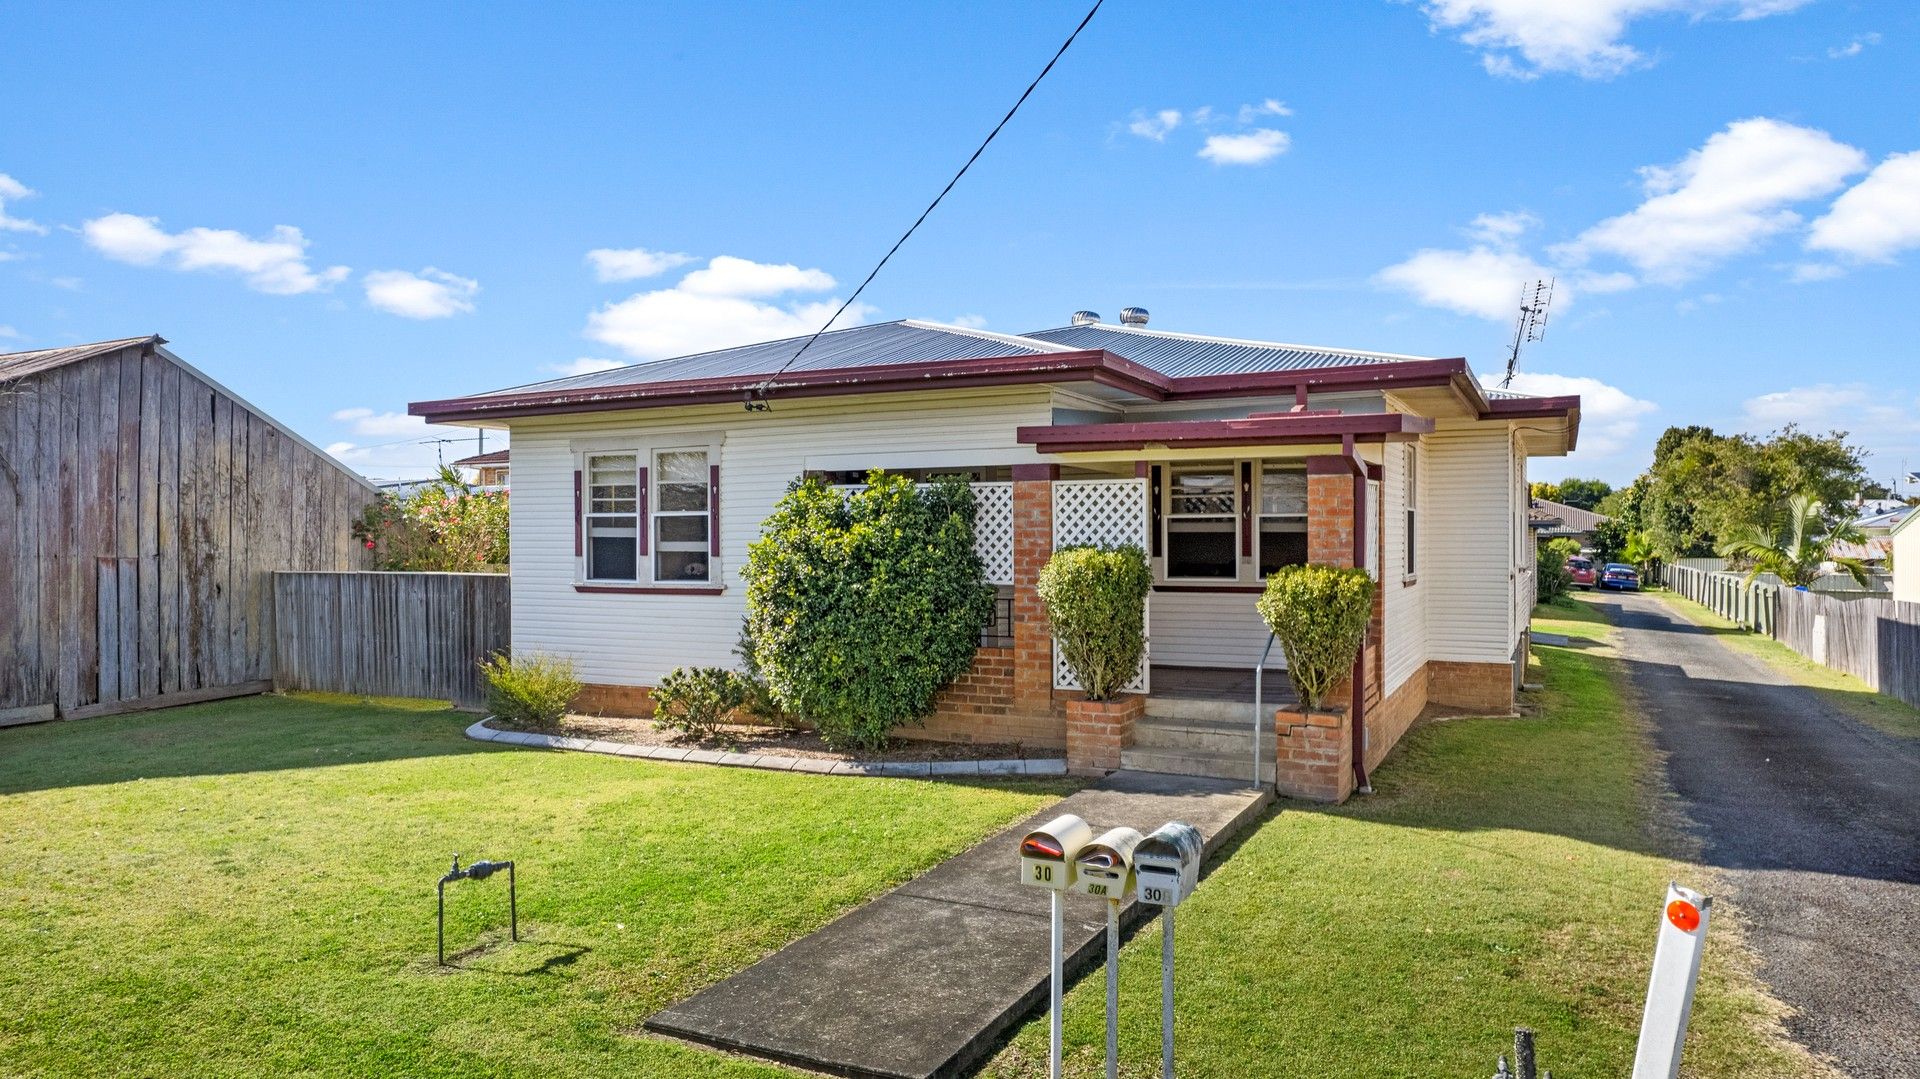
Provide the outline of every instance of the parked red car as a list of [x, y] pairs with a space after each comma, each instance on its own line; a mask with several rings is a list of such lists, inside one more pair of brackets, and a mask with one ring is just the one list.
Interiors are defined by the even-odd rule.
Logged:
[[1597, 582], [1597, 572], [1593, 561], [1585, 557], [1578, 556], [1567, 558], [1566, 567], [1571, 577], [1572, 586], [1589, 589], [1593, 589]]

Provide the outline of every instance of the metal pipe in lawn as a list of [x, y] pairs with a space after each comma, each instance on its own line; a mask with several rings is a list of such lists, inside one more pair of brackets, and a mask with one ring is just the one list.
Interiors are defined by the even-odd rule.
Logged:
[[1175, 952], [1174, 907], [1165, 907], [1162, 912], [1163, 929], [1162, 960], [1162, 1079], [1173, 1079], [1174, 1069], [1174, 958]]
[[1108, 900], [1107, 951], [1106, 1079], [1118, 1079], [1118, 991], [1121, 899], [1112, 898]]
[[1053, 890], [1050, 894], [1050, 994], [1049, 1079], [1060, 1079], [1062, 1072], [1063, 1019], [1062, 1014], [1063, 948], [1063, 923], [1061, 893]]

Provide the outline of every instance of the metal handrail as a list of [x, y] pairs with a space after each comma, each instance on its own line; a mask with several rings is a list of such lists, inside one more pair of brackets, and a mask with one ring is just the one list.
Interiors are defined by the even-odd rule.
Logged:
[[1266, 663], [1277, 637], [1271, 632], [1255, 668], [1255, 695], [1253, 721], [1253, 766], [1252, 785], [1256, 790], [1261, 784], [1260, 770], [1263, 709], [1263, 680]]

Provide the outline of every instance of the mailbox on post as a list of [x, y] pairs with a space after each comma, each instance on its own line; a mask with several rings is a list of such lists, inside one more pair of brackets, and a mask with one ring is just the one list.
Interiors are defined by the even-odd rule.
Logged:
[[1137, 829], [1122, 826], [1112, 829], [1093, 839], [1081, 849], [1076, 859], [1076, 871], [1071, 890], [1092, 896], [1118, 901], [1123, 900], [1134, 884], [1133, 853], [1144, 837]]
[[1092, 827], [1078, 815], [1064, 814], [1027, 835], [1020, 845], [1021, 883], [1058, 892], [1068, 890], [1074, 882], [1076, 858], [1093, 837]]
[[1085, 820], [1075, 814], [1063, 814], [1025, 837], [1019, 847], [1019, 879], [1022, 884], [1047, 890], [1050, 894], [1050, 1018], [1049, 1079], [1060, 1079], [1063, 1037], [1061, 996], [1063, 988], [1063, 931], [1061, 897], [1074, 883], [1077, 857], [1093, 838], [1092, 828]]
[[1144, 903], [1165, 907], [1175, 907], [1191, 892], [1196, 883], [1204, 851], [1204, 842], [1199, 832], [1191, 825], [1176, 821], [1167, 823], [1142, 839], [1133, 851], [1133, 863], [1137, 884], [1137, 898]]

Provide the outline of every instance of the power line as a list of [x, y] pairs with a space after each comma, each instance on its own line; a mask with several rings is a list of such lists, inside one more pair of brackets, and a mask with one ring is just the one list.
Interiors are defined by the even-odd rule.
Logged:
[[962, 178], [1050, 72], [1103, 5], [1104, 0], [1096, 1], [1045, 65], [946, 185], [886, 253], [844, 303], [771, 375], [754, 388], [746, 402], [748, 410], [763, 410], [767, 408], [766, 400], [776, 379], [797, 361], [826, 330], [846, 312], [889, 261]]

